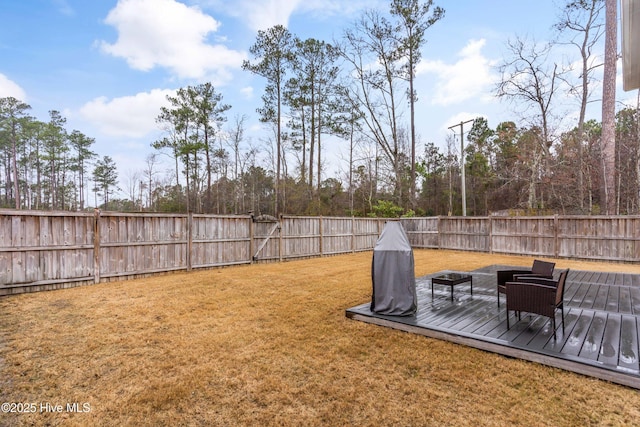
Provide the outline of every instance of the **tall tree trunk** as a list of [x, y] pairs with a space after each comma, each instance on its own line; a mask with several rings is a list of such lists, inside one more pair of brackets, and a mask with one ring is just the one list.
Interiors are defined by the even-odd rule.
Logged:
[[17, 165], [17, 145], [16, 141], [17, 137], [15, 128], [14, 127], [12, 138], [12, 157], [11, 161], [13, 172], [14, 189], [15, 209], [20, 209], [20, 200], [19, 177], [19, 173]]
[[79, 194], [78, 192], [79, 200], [79, 208], [82, 212], [84, 209], [84, 176], [83, 172], [84, 168], [84, 163], [81, 161], [80, 163], [78, 180], [79, 188]]
[[313, 198], [313, 188], [314, 170], [315, 148], [316, 126], [316, 115], [315, 88], [315, 84], [316, 83], [312, 82], [311, 87], [311, 125], [310, 136], [311, 134], [310, 142], [309, 165], [309, 182], [310, 202]]
[[416, 206], [416, 168], [415, 161], [416, 144], [415, 121], [415, 103], [414, 80], [414, 63], [413, 52], [411, 52], [409, 56], [409, 79], [410, 101], [410, 110], [411, 154], [411, 166], [409, 205], [414, 210]]
[[317, 149], [317, 193], [318, 201], [320, 200], [321, 178], [322, 169], [321, 164], [321, 145], [322, 123], [322, 110], [321, 103], [318, 107], [318, 117], [317, 132], [318, 136]]
[[3, 154], [4, 172], [5, 177], [4, 192], [4, 205], [8, 205], [11, 198], [12, 188], [12, 182], [10, 162], [10, 154], [7, 152]]
[[279, 75], [277, 85], [277, 124], [276, 163], [276, 172], [275, 189], [274, 212], [274, 216], [277, 217], [279, 216], [279, 204], [278, 202], [280, 190], [279, 186], [280, 182], [281, 156], [281, 94], [280, 73]]
[[602, 140], [604, 191], [606, 211], [607, 215], [612, 215], [616, 213], [615, 209], [616, 205], [615, 188], [615, 105], [617, 42], [617, 0], [606, 0], [605, 59], [604, 65], [602, 109]]
[[66, 209], [65, 201], [66, 197], [65, 198], [66, 174], [67, 166], [65, 160], [66, 156], [61, 160], [62, 164], [62, 169], [60, 183], [61, 181], [61, 196], [60, 205], [62, 210]]
[[211, 201], [211, 178], [212, 168], [210, 154], [209, 135], [209, 131], [207, 126], [205, 123], [204, 128], [204, 141], [206, 157], [206, 164], [207, 184], [205, 206], [205, 213], [211, 213], [212, 206]]
[[185, 156], [186, 160], [185, 164], [186, 190], [186, 211], [188, 215], [190, 212], [190, 172], [189, 163], [188, 152]]
[[580, 213], [584, 214], [584, 201], [585, 197], [584, 190], [584, 135], [584, 125], [586, 113], [586, 109], [588, 100], [588, 81], [589, 77], [588, 62], [589, 59], [587, 54], [586, 45], [587, 40], [586, 36], [581, 48], [582, 62], [582, 77], [581, 98], [581, 102], [577, 132], [578, 156], [578, 188]]
[[173, 150], [174, 154], [175, 166], [176, 186], [177, 189], [180, 186], [179, 175], [179, 152], [174, 140]]
[[39, 146], [40, 146], [39, 142], [36, 142], [36, 149], [35, 153], [36, 165], [36, 193], [35, 208], [36, 210], [40, 209], [42, 202], [42, 186], [41, 177], [42, 173], [41, 168], [40, 155]]
[[[51, 160], [51, 169], [50, 188], [51, 208], [53, 209], [57, 209], [57, 193], [56, 189], [57, 189], [56, 177], [55, 160]], [[56, 156], [52, 156], [53, 159]]]
[[306, 161], [307, 161], [306, 157], [307, 139], [306, 118], [305, 109], [304, 104], [300, 110], [301, 118], [302, 145], [302, 154], [301, 169], [300, 173], [302, 185], [307, 181], [306, 172], [307, 168], [306, 167]]
[[533, 163], [531, 167], [530, 174], [528, 189], [528, 193], [527, 208], [531, 211], [539, 206], [537, 194], [536, 189], [538, 180], [538, 176], [540, 167], [542, 153], [533, 153]]

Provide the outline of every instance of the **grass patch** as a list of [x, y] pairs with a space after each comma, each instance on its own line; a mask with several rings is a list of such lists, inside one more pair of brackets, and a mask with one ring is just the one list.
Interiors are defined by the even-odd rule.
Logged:
[[[552, 368], [453, 344], [347, 319], [345, 309], [371, 300], [370, 252], [274, 264], [252, 265], [172, 275], [0, 298], [0, 395], [5, 402], [37, 402], [38, 412], [30, 414], [0, 414], [1, 425], [252, 425], [434, 425], [517, 426], [634, 425], [640, 417], [640, 395], [636, 390]], [[416, 250], [415, 255], [417, 277], [445, 269], [470, 270], [492, 264], [531, 265], [532, 258], [449, 251]], [[556, 268], [640, 272], [638, 265], [578, 262], [558, 259]], [[42, 402], [65, 405], [71, 402], [89, 403], [90, 413], [39, 413]]]

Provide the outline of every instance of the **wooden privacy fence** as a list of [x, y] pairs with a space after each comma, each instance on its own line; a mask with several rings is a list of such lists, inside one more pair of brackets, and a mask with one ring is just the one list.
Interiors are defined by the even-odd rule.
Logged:
[[54, 289], [168, 272], [242, 264], [363, 251], [372, 249], [385, 221], [380, 219], [337, 218], [331, 217], [282, 217], [277, 221], [256, 221], [249, 215], [226, 216], [190, 214], [139, 214], [104, 212], [87, 213], [0, 210], [0, 296], [42, 290]]
[[621, 262], [640, 262], [640, 216], [564, 216], [556, 215], [540, 217], [442, 217], [401, 219], [414, 248], [427, 248], [450, 249], [544, 257]]
[[[68, 287], [174, 271], [339, 254], [372, 250], [386, 220], [373, 218], [282, 216], [276, 220], [259, 221], [247, 215], [226, 216], [191, 214], [138, 214], [105, 212], [85, 213], [0, 210], [0, 295]], [[640, 262], [640, 217], [549, 216], [545, 217], [433, 217], [400, 219], [414, 248], [449, 249], [546, 257], [629, 262]]]

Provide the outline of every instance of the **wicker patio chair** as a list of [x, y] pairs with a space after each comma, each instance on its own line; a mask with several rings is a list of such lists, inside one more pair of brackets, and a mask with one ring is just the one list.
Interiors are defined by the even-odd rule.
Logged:
[[553, 272], [555, 267], [555, 263], [538, 260], [534, 260], [532, 268], [527, 270], [519, 269], [521, 270], [503, 270], [497, 271], [497, 303], [500, 308], [500, 293], [505, 293], [505, 285], [507, 282], [516, 281], [516, 277], [537, 277], [551, 279], [553, 278]]
[[561, 321], [564, 334], [564, 316], [563, 303], [565, 283], [569, 271], [568, 269], [561, 272], [557, 281], [552, 279], [547, 279], [535, 277], [520, 277], [518, 282], [506, 282], [506, 289], [507, 321], [507, 329], [510, 329], [509, 318], [509, 310], [517, 311], [518, 321], [522, 311], [537, 314], [551, 318], [553, 327], [554, 341], [556, 338], [556, 326], [555, 313], [557, 309], [561, 309]]

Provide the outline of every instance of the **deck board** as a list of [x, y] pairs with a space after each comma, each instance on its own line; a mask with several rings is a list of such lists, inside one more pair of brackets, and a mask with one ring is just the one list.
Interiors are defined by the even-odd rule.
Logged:
[[619, 300], [620, 286], [609, 286], [609, 290], [605, 310], [611, 312], [620, 312], [619, 307]]
[[633, 286], [629, 288], [630, 296], [631, 296], [632, 314], [636, 315], [640, 315], [640, 285], [638, 286]]
[[605, 310], [606, 306], [607, 306], [610, 290], [613, 288], [608, 286], [590, 285], [593, 286], [597, 286], [598, 290], [593, 304], [591, 308], [595, 310]]
[[618, 365], [627, 369], [636, 371], [640, 369], [638, 349], [639, 349], [638, 340], [638, 320], [633, 316], [623, 315], [622, 320], [620, 338], [620, 348]]
[[[584, 344], [587, 340], [587, 336], [589, 332], [594, 333], [594, 329], [591, 329], [593, 319], [592, 315], [581, 310], [572, 310], [575, 320], [565, 326], [569, 326], [565, 329], [569, 331], [567, 340], [564, 343], [562, 350], [563, 353], [568, 355], [579, 356], [581, 352], [589, 352], [588, 347], [585, 351]], [[592, 358], [594, 361], [597, 356], [597, 352]], [[589, 354], [583, 354], [583, 357], [589, 357]], [[568, 320], [565, 316], [565, 322]]]
[[576, 290], [575, 294], [574, 295], [571, 299], [577, 306], [581, 306], [585, 297], [586, 294], [589, 290], [591, 286], [588, 282], [585, 282], [585, 284], [581, 286], [575, 286]]
[[431, 298], [431, 277], [453, 271], [440, 272], [416, 279], [418, 310], [414, 316], [386, 316], [370, 312], [370, 302], [347, 309], [345, 314], [350, 318], [428, 336], [553, 366], [640, 389], [640, 275], [570, 270], [565, 293], [564, 328], [563, 332], [559, 310], [556, 317], [556, 338], [554, 339], [551, 319], [523, 312], [519, 321], [515, 312], [509, 312], [510, 330], [506, 328], [506, 301], [503, 295], [498, 309], [495, 271], [515, 267], [492, 265], [473, 271], [473, 295], [470, 294], [470, 283], [454, 286], [454, 298], [451, 302], [451, 287], [437, 285]]
[[582, 345], [579, 356], [591, 360], [597, 360], [604, 335], [605, 324], [606, 325], [607, 314], [603, 312], [592, 313], [591, 321], [587, 330], [587, 333]]
[[600, 286], [596, 284], [590, 284], [586, 293], [584, 296], [580, 305], [581, 308], [592, 309], [596, 301], [596, 299]]
[[621, 286], [619, 290], [619, 313], [631, 314], [632, 312], [631, 305], [631, 301], [630, 290], [628, 286]]
[[617, 365], [620, 346], [621, 322], [621, 316], [617, 314], [608, 314], [602, 341], [598, 358], [599, 362], [610, 365]]

